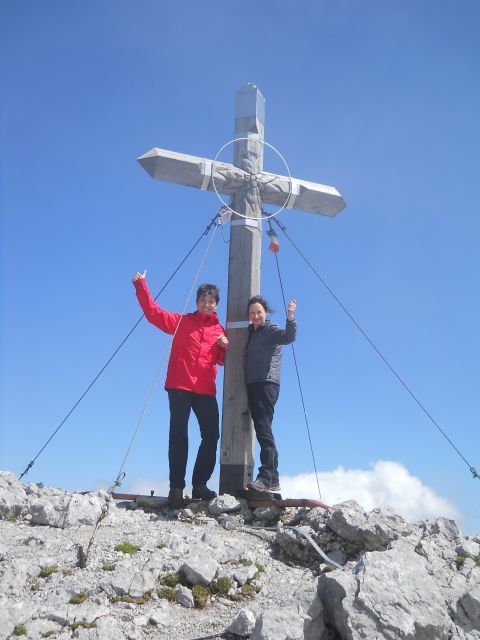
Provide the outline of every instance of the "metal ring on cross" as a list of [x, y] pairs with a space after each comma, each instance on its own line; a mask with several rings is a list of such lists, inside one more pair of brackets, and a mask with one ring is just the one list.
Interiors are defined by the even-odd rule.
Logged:
[[[228, 142], [221, 147], [214, 158], [213, 165], [217, 162], [218, 157], [227, 146], [241, 140], [255, 141], [267, 146], [275, 152], [281, 159], [284, 164], [288, 174], [289, 186], [289, 190], [284, 203], [278, 210], [271, 214], [266, 216], [262, 216], [263, 219], [267, 220], [279, 214], [286, 206], [292, 194], [292, 180], [290, 171], [287, 162], [279, 151], [271, 144], [259, 139], [250, 137], [239, 137]], [[215, 183], [214, 173], [212, 169], [212, 184], [217, 196], [222, 203], [228, 210], [245, 219], [249, 219], [251, 217], [240, 213], [235, 210], [228, 204], [224, 201], [217, 189]], [[245, 173], [249, 173], [246, 170]]]

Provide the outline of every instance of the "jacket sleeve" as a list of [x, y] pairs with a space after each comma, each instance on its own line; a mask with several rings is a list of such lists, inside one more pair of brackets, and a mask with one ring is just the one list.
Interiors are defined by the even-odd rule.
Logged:
[[144, 278], [138, 280], [134, 283], [137, 298], [145, 316], [148, 321], [166, 333], [173, 334], [181, 318], [181, 314], [169, 312], [159, 307], [153, 299]]
[[[228, 349], [228, 347], [225, 349], [217, 345], [217, 353], [216, 364], [223, 366], [225, 361], [225, 356]], [[223, 335], [226, 335], [225, 329], [222, 326], [222, 331]]]
[[295, 341], [296, 335], [296, 320], [287, 320], [285, 329], [280, 328], [278, 325], [270, 325], [271, 327], [272, 340], [274, 344], [283, 345], [289, 344]]

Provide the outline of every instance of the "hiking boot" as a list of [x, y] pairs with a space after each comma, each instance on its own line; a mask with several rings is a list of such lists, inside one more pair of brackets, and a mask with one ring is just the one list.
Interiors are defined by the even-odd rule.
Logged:
[[281, 488], [279, 482], [277, 481], [276, 483], [272, 483], [269, 488], [270, 491], [273, 492], [280, 492], [281, 490]]
[[197, 485], [192, 487], [192, 498], [204, 500], [208, 501], [218, 496], [214, 491], [209, 489], [206, 485]]
[[168, 496], [168, 505], [171, 507], [183, 507], [184, 504], [183, 489], [179, 488], [170, 488]]
[[266, 483], [261, 477], [259, 477], [254, 481], [248, 483], [247, 488], [256, 491], [264, 493], [268, 493], [272, 490], [270, 488]]

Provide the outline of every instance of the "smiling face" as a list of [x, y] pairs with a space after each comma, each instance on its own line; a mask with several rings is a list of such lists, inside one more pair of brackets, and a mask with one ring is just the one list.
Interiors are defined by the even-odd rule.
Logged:
[[200, 296], [197, 301], [197, 310], [202, 313], [209, 315], [215, 313], [217, 308], [217, 303], [213, 295], [206, 295]]
[[255, 302], [249, 306], [248, 315], [249, 315], [249, 319], [255, 329], [261, 326], [266, 323], [267, 313], [264, 307], [259, 302]]

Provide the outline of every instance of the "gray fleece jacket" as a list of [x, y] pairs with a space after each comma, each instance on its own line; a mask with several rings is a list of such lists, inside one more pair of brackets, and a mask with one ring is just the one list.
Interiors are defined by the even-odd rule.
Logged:
[[249, 327], [249, 335], [246, 350], [246, 384], [257, 382], [272, 382], [280, 385], [281, 362], [282, 356], [282, 346], [290, 343], [294, 341], [296, 336], [296, 320], [286, 321], [286, 328], [283, 329], [267, 320], [264, 325], [255, 330], [252, 324]]

